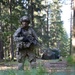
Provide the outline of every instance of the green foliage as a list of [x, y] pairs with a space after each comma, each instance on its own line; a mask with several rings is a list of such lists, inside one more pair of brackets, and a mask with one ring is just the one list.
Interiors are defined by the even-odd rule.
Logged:
[[46, 71], [43, 67], [39, 67], [35, 69], [31, 69], [29, 70], [27, 69], [23, 71], [24, 70], [14, 70], [14, 69], [2, 71], [1, 70], [0, 75], [18, 75], [16, 74], [21, 75], [47, 75], [47, 72]]
[[47, 74], [46, 69], [45, 68], [41, 66], [41, 68], [40, 66], [37, 70], [37, 74], [35, 75], [43, 75]]
[[72, 56], [68, 56], [67, 59], [66, 59], [69, 66], [74, 66], [75, 64], [75, 56], [71, 55]]
[[[11, 51], [9, 50], [12, 48], [10, 48], [11, 43], [14, 43], [9, 39], [11, 38], [12, 40], [11, 36], [20, 25], [20, 24], [19, 20], [21, 16], [26, 15], [30, 16], [31, 26], [34, 26], [34, 28], [39, 37], [39, 38], [42, 42], [44, 45], [44, 47], [58, 48], [62, 51], [62, 55], [64, 56], [63, 54], [65, 54], [66, 57], [66, 53], [69, 49], [68, 45], [69, 43], [67, 34], [63, 27], [63, 23], [61, 19], [61, 2], [60, 4], [59, 0], [53, 0], [53, 3], [50, 3], [50, 6], [49, 4], [47, 5], [42, 5], [41, 2], [45, 0], [32, 0], [32, 4], [30, 0], [12, 0], [12, 1], [10, 4], [8, 0], [0, 0], [0, 4], [1, 8], [0, 9], [1, 9], [0, 14], [0, 19], [2, 23], [2, 29], [3, 27], [2, 34], [4, 45], [5, 51], [6, 49], [8, 54], [9, 52], [9, 55]], [[47, 11], [49, 11], [48, 14], [48, 20], [50, 23], [50, 25], [49, 23], [47, 27]], [[34, 25], [32, 25], [32, 21], [34, 21]], [[41, 12], [44, 11], [45, 11], [45, 13]], [[48, 26], [48, 31], [47, 29]], [[35, 13], [36, 11], [36, 15]], [[33, 16], [33, 20], [32, 18]]]
[[25, 75], [25, 72], [23, 71], [10, 69], [8, 70], [7, 70], [0, 72], [0, 75], [18, 75], [16, 74], [21, 75]]
[[67, 54], [69, 50], [70, 49], [68, 44], [69, 44], [67, 32], [66, 31], [63, 27], [63, 21], [61, 19], [61, 5], [62, 5], [59, 0], [53, 0], [53, 3], [50, 4], [50, 8], [51, 12], [50, 15], [51, 13], [51, 18], [50, 23], [51, 21], [50, 28], [50, 33], [48, 33], [50, 36], [51, 37], [47, 40], [51, 41], [49, 42], [50, 46], [50, 48], [57, 48], [61, 50], [61, 55], [65, 57]]

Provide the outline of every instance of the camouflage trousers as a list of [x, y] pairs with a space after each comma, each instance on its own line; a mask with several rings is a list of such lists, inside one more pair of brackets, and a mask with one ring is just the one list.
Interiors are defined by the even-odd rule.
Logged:
[[17, 57], [18, 65], [18, 69], [20, 70], [24, 70], [24, 64], [27, 57], [28, 59], [28, 60], [30, 63], [31, 68], [35, 68], [36, 66], [36, 56], [35, 51], [36, 51], [34, 46], [30, 46], [29, 48], [21, 49], [18, 53]]

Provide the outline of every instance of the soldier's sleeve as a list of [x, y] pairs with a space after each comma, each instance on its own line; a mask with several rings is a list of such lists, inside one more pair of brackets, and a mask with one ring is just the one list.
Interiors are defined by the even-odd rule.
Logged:
[[32, 32], [32, 34], [37, 41], [38, 39], [38, 37], [35, 31], [33, 31], [35, 30], [31, 28]]
[[24, 37], [18, 37], [19, 32], [20, 34], [21, 28], [18, 28], [13, 35], [13, 38], [15, 42], [21, 41], [23, 38]]

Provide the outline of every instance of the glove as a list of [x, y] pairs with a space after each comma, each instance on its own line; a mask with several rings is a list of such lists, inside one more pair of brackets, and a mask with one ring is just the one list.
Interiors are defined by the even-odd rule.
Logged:
[[34, 39], [32, 42], [32, 44], [37, 45], [37, 40]]
[[22, 41], [25, 42], [29, 42], [29, 40], [25, 37], [23, 37]]

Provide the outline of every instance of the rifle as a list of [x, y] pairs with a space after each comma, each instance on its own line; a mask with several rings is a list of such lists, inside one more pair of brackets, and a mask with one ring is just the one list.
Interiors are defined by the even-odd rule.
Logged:
[[26, 36], [24, 38], [24, 42], [30, 42], [32, 44], [37, 45], [38, 41], [31, 35]]

